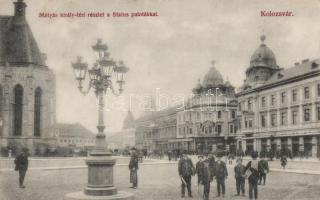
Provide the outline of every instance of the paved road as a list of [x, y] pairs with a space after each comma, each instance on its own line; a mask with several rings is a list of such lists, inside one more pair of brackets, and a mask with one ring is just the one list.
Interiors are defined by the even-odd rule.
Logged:
[[[18, 188], [18, 177], [17, 173], [12, 171], [4, 172], [0, 172], [0, 200], [54, 200], [63, 199], [64, 194], [71, 192], [82, 190], [85, 186], [87, 179], [87, 169], [65, 169], [63, 170], [32, 170], [28, 172], [26, 179], [26, 184], [27, 188], [23, 189]], [[140, 165], [139, 178], [139, 188], [135, 190], [130, 189], [128, 181], [129, 175], [127, 166], [119, 166], [115, 167], [115, 183], [118, 189], [134, 192], [137, 200], [173, 200], [180, 199], [180, 182], [177, 173], [177, 163], [159, 164]], [[319, 199], [320, 193], [320, 176], [316, 175], [308, 175], [291, 173], [273, 172], [268, 175], [267, 186], [259, 186], [259, 199], [273, 200], [292, 199]], [[229, 165], [229, 177], [226, 182], [227, 188], [227, 193], [225, 199], [248, 199], [248, 197], [244, 198], [235, 198], [235, 182], [233, 178], [233, 170]], [[196, 190], [196, 178], [193, 178], [193, 183], [194, 199], [199, 199]], [[213, 195], [216, 195], [216, 184], [214, 183], [212, 187]]]

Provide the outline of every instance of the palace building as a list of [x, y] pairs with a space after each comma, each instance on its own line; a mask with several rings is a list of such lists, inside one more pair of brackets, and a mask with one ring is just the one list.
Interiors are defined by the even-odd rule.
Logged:
[[238, 103], [239, 131], [237, 134], [237, 146], [244, 151], [266, 151], [271, 149], [275, 152], [282, 150], [290, 150], [294, 156], [302, 155], [316, 157], [319, 153], [320, 119], [320, 59], [311, 60], [306, 59], [287, 68], [280, 68], [277, 64], [275, 55], [272, 51], [265, 43], [266, 36], [261, 36], [261, 44], [251, 57], [249, 65], [246, 71], [246, 78], [240, 92], [237, 95]]
[[167, 109], [158, 111], [151, 112], [141, 117], [136, 120], [136, 147], [150, 151], [160, 151], [165, 152], [169, 150], [187, 150], [190, 152], [206, 152], [213, 151], [219, 148], [236, 152], [236, 142], [235, 138], [238, 124], [236, 118], [237, 102], [235, 96], [235, 89], [228, 81], [224, 81], [219, 71], [213, 65], [204, 78], [202, 84], [199, 82], [193, 90], [193, 97], [187, 100], [184, 105], [180, 106], [171, 107]]
[[177, 117], [177, 138], [186, 141], [182, 144], [186, 149], [198, 152], [210, 152], [219, 149], [223, 149], [234, 152], [236, 151], [236, 143], [235, 139], [237, 128], [236, 114], [237, 106], [237, 102], [235, 96], [235, 89], [228, 81], [224, 81], [221, 74], [215, 67], [213, 61], [213, 65], [205, 76], [202, 83], [199, 82], [197, 86], [193, 90], [194, 96], [187, 102], [183, 111], [178, 112]]
[[0, 16], [0, 145], [2, 153], [10, 149], [14, 152], [19, 148], [25, 147], [29, 149], [31, 154], [34, 154], [37, 150], [45, 148], [54, 143], [54, 127], [56, 119], [55, 96], [55, 76], [52, 70], [48, 68], [45, 62], [45, 54], [41, 53], [36, 41], [28, 24], [25, 15], [27, 6], [22, 0], [18, 0], [14, 5], [14, 16]]

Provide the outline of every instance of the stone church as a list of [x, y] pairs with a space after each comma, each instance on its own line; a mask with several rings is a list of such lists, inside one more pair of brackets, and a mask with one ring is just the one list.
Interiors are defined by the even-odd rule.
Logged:
[[1, 153], [6, 154], [10, 148], [13, 153], [21, 148], [28, 148], [31, 155], [48, 148], [53, 142], [54, 125], [56, 120], [55, 97], [55, 76], [53, 72], [46, 64], [46, 56], [40, 50], [29, 26], [26, 19], [26, 3], [22, 0], [18, 0], [14, 5], [14, 16], [0, 16], [0, 141]]

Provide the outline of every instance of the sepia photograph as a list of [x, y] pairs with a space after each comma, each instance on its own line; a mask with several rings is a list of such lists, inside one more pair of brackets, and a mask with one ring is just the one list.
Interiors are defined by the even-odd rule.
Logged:
[[234, 200], [320, 200], [320, 0], [77, 0], [0, 0], [0, 200]]

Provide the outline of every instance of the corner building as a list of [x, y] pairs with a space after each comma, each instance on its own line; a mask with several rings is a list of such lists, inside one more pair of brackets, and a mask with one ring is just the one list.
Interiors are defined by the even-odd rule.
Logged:
[[9, 148], [14, 152], [20, 148], [24, 147], [28, 148], [31, 154], [45, 150], [54, 144], [54, 125], [56, 120], [55, 105], [55, 76], [52, 70], [48, 68], [45, 62], [45, 55], [40, 52], [38, 45], [27, 22], [25, 14], [27, 5], [22, 0], [18, 0], [14, 5], [14, 16], [0, 16], [0, 145], [2, 154], [7, 154]]
[[247, 152], [272, 150], [276, 152], [283, 150], [290, 150], [294, 156], [298, 156], [303, 155], [309, 157], [314, 157], [319, 156], [320, 150], [319, 146], [320, 132], [320, 59], [311, 60], [306, 59], [287, 68], [280, 68], [277, 64], [275, 55], [265, 43], [266, 36], [261, 36], [261, 44], [251, 57], [249, 66], [246, 71], [246, 79], [237, 96], [238, 102], [239, 131], [237, 134], [237, 148]]

